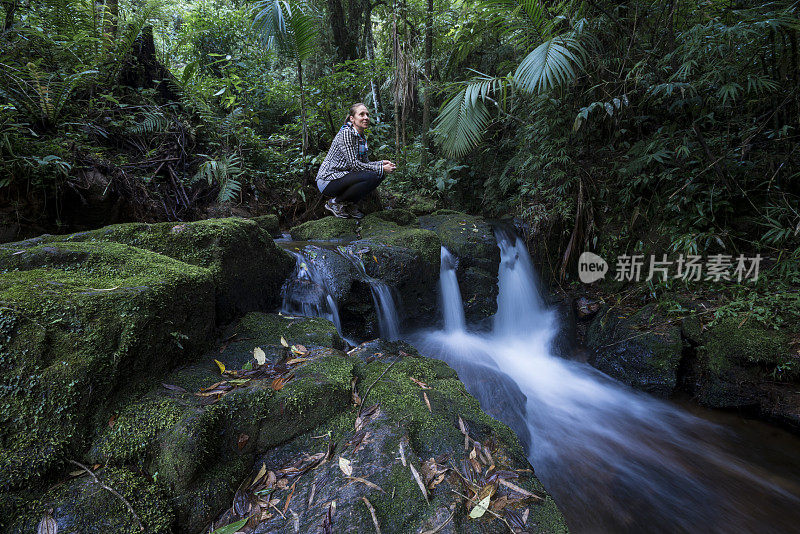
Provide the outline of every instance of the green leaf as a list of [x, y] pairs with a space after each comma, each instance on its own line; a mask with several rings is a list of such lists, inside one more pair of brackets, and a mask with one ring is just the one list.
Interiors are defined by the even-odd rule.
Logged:
[[514, 83], [525, 91], [531, 93], [542, 93], [573, 80], [583, 67], [583, 62], [586, 52], [580, 44], [572, 37], [560, 36], [548, 40], [539, 45], [522, 60], [514, 75]]
[[220, 527], [212, 532], [211, 534], [232, 534], [236, 532], [247, 523], [249, 517], [227, 525]]
[[489, 494], [480, 501], [476, 505], [471, 511], [469, 515], [470, 519], [474, 519], [482, 517], [488, 509], [491, 499], [491, 494]]

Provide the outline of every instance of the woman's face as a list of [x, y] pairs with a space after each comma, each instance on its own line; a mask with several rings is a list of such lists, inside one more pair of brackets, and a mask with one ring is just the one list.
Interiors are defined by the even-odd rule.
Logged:
[[369, 112], [364, 105], [356, 107], [355, 114], [350, 116], [350, 120], [355, 127], [361, 132], [362, 132], [369, 126], [370, 122], [369, 116]]

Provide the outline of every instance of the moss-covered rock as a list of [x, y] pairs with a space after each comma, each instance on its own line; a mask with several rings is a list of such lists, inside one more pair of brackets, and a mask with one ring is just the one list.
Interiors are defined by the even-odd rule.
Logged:
[[497, 277], [500, 260], [500, 252], [492, 228], [482, 217], [474, 216], [450, 210], [439, 210], [430, 215], [420, 217], [420, 225], [435, 232], [449, 252], [457, 257], [456, 273], [464, 304], [465, 314], [468, 319], [477, 320], [493, 315], [496, 311], [496, 302], [498, 290]]
[[747, 321], [745, 317], [729, 317], [718, 321], [705, 332], [702, 345], [698, 349], [698, 359], [695, 370], [698, 387], [696, 393], [699, 403], [716, 408], [738, 408], [751, 407], [757, 409], [769, 419], [777, 420], [786, 417], [790, 422], [797, 418], [795, 409], [785, 410], [786, 403], [777, 400], [785, 396], [778, 382], [795, 380], [800, 372], [800, 358], [790, 350], [789, 339], [783, 332], [765, 328], [754, 321]]
[[[103, 533], [136, 534], [167, 534], [173, 532], [175, 514], [164, 489], [148, 478], [125, 468], [102, 468], [94, 474], [101, 483], [117, 492], [119, 496], [105, 488], [87, 474], [82, 474], [52, 488], [38, 499], [20, 503], [21, 507], [15, 511], [14, 519], [5, 517], [9, 522], [5, 532], [16, 534], [26, 534], [37, 531], [37, 526], [47, 512], [55, 521], [58, 533], [69, 534], [99, 534]], [[133, 514], [120, 496], [133, 508]], [[81, 470], [73, 465], [76, 474]], [[144, 531], [140, 530], [140, 521]]]
[[398, 304], [407, 326], [417, 326], [421, 324], [429, 324], [435, 313], [441, 242], [433, 232], [419, 228], [415, 225], [402, 227], [393, 221], [395, 215], [389, 215], [385, 212], [378, 212], [363, 218], [361, 225], [362, 239], [349, 244], [348, 250], [351, 255], [360, 259], [367, 274], [388, 284], [395, 292], [399, 300]]
[[66, 241], [71, 242], [116, 242], [155, 252], [194, 265], [209, 269], [215, 281], [217, 320], [224, 323], [243, 313], [250, 311], [275, 309], [280, 303], [280, 287], [294, 266], [293, 258], [283, 250], [276, 246], [269, 234], [256, 221], [234, 217], [225, 219], [210, 219], [196, 222], [147, 224], [135, 223], [112, 225], [97, 230], [64, 236], [45, 236], [21, 243], [54, 242]]
[[355, 219], [346, 219], [329, 216], [321, 219], [309, 221], [300, 225], [293, 227], [290, 231], [292, 239], [299, 241], [342, 240], [348, 240], [357, 238], [357, 231], [358, 221]]
[[586, 337], [586, 343], [591, 352], [589, 363], [601, 371], [637, 389], [665, 398], [671, 396], [677, 384], [677, 375], [682, 353], [682, 341], [679, 327], [668, 324], [659, 314], [654, 303], [631, 313], [621, 312], [612, 308], [606, 308], [600, 311], [589, 326]]
[[[337, 503], [330, 513], [333, 532], [358, 533], [373, 522], [364, 499], [372, 506], [381, 531], [388, 533], [418, 532], [443, 526], [441, 532], [496, 533], [508, 531], [505, 525], [488, 514], [480, 519], [467, 519], [470, 509], [457, 493], [469, 493], [456, 475], [443, 476], [438, 484], [427, 490], [427, 501], [415, 480], [411, 465], [429, 485], [436, 477], [433, 468], [444, 469], [449, 466], [463, 470], [472, 449], [486, 447], [497, 470], [517, 470], [520, 476], [514, 483], [545, 496], [544, 501], [531, 507], [530, 525], [536, 524], [539, 532], [567, 532], [563, 517], [529, 468], [518, 442], [508, 428], [487, 416], [467, 393], [452, 369], [442, 362], [415, 356], [402, 356], [399, 348], [389, 344], [366, 343], [359, 347], [358, 359], [347, 358], [354, 362], [360, 394], [365, 396], [365, 406], [377, 403], [379, 409], [356, 428], [358, 412], [355, 408], [344, 412], [307, 434], [268, 451], [255, 462], [253, 473], [262, 468], [278, 473], [288, 465], [294, 465], [315, 453], [325, 453], [333, 443], [334, 448], [330, 459], [270, 496], [283, 502], [291, 495], [291, 516], [272, 515], [255, 528], [256, 533], [290, 530], [298, 525], [301, 532], [313, 532], [319, 529], [333, 501]], [[482, 477], [489, 465], [487, 457], [479, 454], [477, 461]], [[470, 449], [464, 449], [465, 437], [460, 428], [459, 417], [470, 435]], [[353, 469], [351, 479], [342, 471], [341, 461]]]
[[280, 237], [281, 235], [278, 216], [274, 214], [269, 214], [255, 217], [251, 219], [258, 224], [261, 228], [274, 238]]
[[162, 373], [190, 359], [207, 345], [214, 320], [214, 290], [210, 271], [141, 249], [116, 243], [94, 242], [62, 242], [31, 246], [4, 245], [0, 250], [0, 324], [4, 334], [0, 340], [0, 378], [4, 392], [0, 400], [0, 416], [3, 448], [0, 452], [0, 489], [17, 486], [34, 479], [51, 469], [82, 445], [91, 421], [120, 389], [130, 388], [147, 376]]

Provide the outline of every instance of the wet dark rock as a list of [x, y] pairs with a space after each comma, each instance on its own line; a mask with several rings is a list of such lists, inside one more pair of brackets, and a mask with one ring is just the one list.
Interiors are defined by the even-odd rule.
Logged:
[[500, 260], [500, 252], [492, 228], [483, 218], [449, 210], [438, 210], [431, 215], [420, 217], [420, 226], [436, 233], [445, 247], [458, 258], [456, 273], [460, 288], [466, 316], [468, 320], [475, 321], [491, 316], [496, 312], [497, 284], [497, 276]]
[[[441, 244], [438, 237], [432, 232], [413, 226], [401, 226], [393, 221], [398, 218], [393, 212], [377, 212], [365, 217], [361, 224], [361, 239], [347, 246], [347, 253], [357, 258], [363, 264], [366, 274], [384, 282], [393, 290], [397, 299], [402, 319], [407, 327], [414, 327], [429, 321], [434, 317], [436, 305], [436, 290], [438, 279]], [[401, 215], [398, 220], [405, 220], [406, 217]], [[360, 305], [351, 301], [351, 305]]]
[[664, 398], [671, 396], [677, 385], [677, 371], [682, 357], [682, 345], [680, 328], [666, 323], [653, 304], [632, 313], [619, 311], [614, 308], [604, 308], [593, 319], [587, 331], [586, 345], [590, 352], [589, 363], [602, 372], [636, 389]]
[[697, 387], [694, 393], [700, 403], [708, 407], [748, 409], [766, 419], [783, 423], [791, 427], [797, 427], [799, 408], [795, 402], [800, 396], [796, 394], [796, 386], [791, 386], [800, 374], [797, 363], [797, 355], [793, 354], [787, 337], [783, 332], [769, 329], [753, 321], [747, 321], [747, 317], [729, 317], [719, 320], [702, 334], [702, 343], [697, 349], [698, 356], [694, 369]]

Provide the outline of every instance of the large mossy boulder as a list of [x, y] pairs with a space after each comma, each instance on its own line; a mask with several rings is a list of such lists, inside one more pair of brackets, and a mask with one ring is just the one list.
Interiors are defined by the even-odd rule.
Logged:
[[590, 351], [589, 363], [602, 372], [636, 389], [664, 398], [670, 397], [676, 388], [683, 347], [680, 327], [669, 324], [659, 315], [655, 304], [651, 304], [633, 312], [624, 312], [611, 308], [603, 308], [589, 325], [586, 336], [586, 344]]
[[498, 290], [497, 277], [500, 261], [500, 252], [492, 228], [482, 217], [474, 216], [450, 210], [439, 210], [430, 215], [419, 218], [421, 226], [435, 232], [449, 252], [457, 257], [456, 273], [464, 305], [466, 317], [471, 320], [479, 320], [493, 315], [496, 311], [496, 302]]
[[784, 331], [769, 329], [744, 316], [740, 317], [733, 316], [715, 321], [704, 333], [701, 344], [697, 349], [697, 359], [691, 371], [695, 389], [694, 394], [700, 403], [709, 407], [751, 409], [766, 419], [800, 429], [800, 407], [795, 383], [800, 376], [800, 356], [791, 349], [790, 338]]
[[[470, 488], [496, 484], [493, 501], [505, 503], [497, 512], [518, 522], [528, 507], [527, 529], [539, 532], [567, 532], [563, 516], [534, 475], [514, 434], [504, 425], [486, 415], [446, 363], [422, 357], [407, 344], [377, 341], [363, 344], [350, 355], [321, 344], [339, 341], [330, 322], [252, 313], [224, 333], [219, 346], [207, 354], [204, 362], [183, 367], [165, 376], [153, 376], [150, 386], [118, 399], [112, 423], [96, 420], [92, 447], [78, 457], [88, 464], [105, 464], [96, 476], [129, 500], [148, 532], [198, 533], [250, 516], [254, 517], [245, 532], [317, 532], [327, 520], [332, 532], [363, 532], [373, 521], [367, 500], [383, 533], [392, 534], [440, 528], [439, 532], [506, 533], [508, 526], [488, 513], [478, 520], [468, 518], [474, 505], [458, 495], [472, 495]], [[128, 510], [86, 476], [0, 500], [4, 532], [30, 532], [49, 509], [61, 532], [72, 532], [77, 519], [85, 528], [79, 532], [130, 532], [136, 524]], [[263, 349], [267, 368], [279, 374], [236, 378], [247, 367], [259, 369], [252, 350]], [[497, 474], [515, 485], [520, 491], [498, 483]], [[226, 366], [225, 375], [214, 359]]]
[[80, 451], [91, 427], [99, 419], [113, 396], [149, 376], [165, 373], [182, 362], [187, 362], [206, 347], [214, 324], [214, 286], [211, 271], [149, 251], [117, 243], [96, 241], [88, 242], [57, 242], [36, 245], [11, 243], [0, 247], [0, 377], [4, 394], [0, 398], [0, 491], [30, 483], [56, 467], [66, 458]]
[[134, 223], [113, 225], [89, 232], [83, 232], [66, 236], [45, 236], [22, 243], [63, 242], [116, 242], [155, 252], [189, 264], [207, 268], [211, 272], [216, 288], [217, 321], [224, 323], [246, 312], [273, 309], [280, 304], [280, 287], [294, 266], [293, 257], [277, 246], [264, 226], [254, 220], [233, 217], [224, 219], [213, 219], [184, 223], [160, 223], [154, 224]]
[[[72, 466], [74, 476], [62, 484], [55, 486], [32, 502], [28, 502], [14, 524], [8, 523], [8, 534], [25, 534], [37, 532], [56, 532], [60, 534], [141, 534], [140, 523], [148, 534], [171, 534], [175, 520], [174, 509], [163, 488], [151, 479], [128, 468], [101, 468], [94, 473], [96, 480], [76, 466]], [[50, 518], [56, 529], [36, 529], [44, 518]], [[127, 508], [128, 503], [133, 509], [133, 513]], [[106, 489], [111, 487], [118, 495]]]
[[386, 282], [395, 293], [404, 324], [410, 328], [430, 323], [436, 314], [437, 288], [440, 265], [441, 242], [435, 233], [418, 227], [415, 216], [400, 210], [371, 213], [361, 221], [361, 239], [350, 244], [347, 248], [348, 253], [359, 260], [368, 276]]

